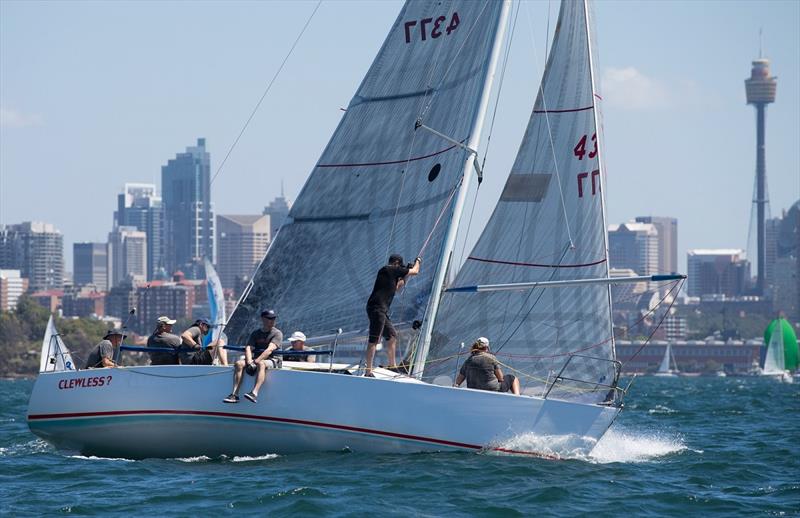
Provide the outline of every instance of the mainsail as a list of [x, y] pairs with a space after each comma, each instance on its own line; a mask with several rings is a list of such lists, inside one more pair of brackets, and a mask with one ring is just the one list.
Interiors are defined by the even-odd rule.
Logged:
[[42, 344], [40, 359], [40, 372], [74, 370], [76, 369], [70, 353], [68, 349], [62, 340], [55, 326], [53, 316], [50, 315]]
[[460, 142], [467, 142], [473, 134], [476, 115], [486, 106], [481, 102], [504, 7], [502, 2], [440, 1], [407, 1], [335, 132], [293, 206], [290, 213], [228, 323], [228, 334], [233, 343], [241, 343], [253, 328], [260, 326], [259, 311], [269, 306], [278, 312], [278, 326], [286, 330], [301, 330], [310, 336], [325, 335], [340, 327], [344, 332], [359, 332], [367, 327], [365, 305], [378, 269], [386, 263], [389, 253], [399, 253], [412, 261], [427, 241], [422, 270], [394, 300], [392, 319], [398, 323], [422, 318], [428, 303], [456, 193], [468, 154], [463, 148], [423, 129], [415, 130], [415, 122], [422, 117], [426, 125]]
[[[601, 168], [598, 97], [594, 92], [588, 10], [584, 1], [563, 1], [551, 50], [534, 107], [522, 144], [496, 207], [483, 232], [452, 285], [465, 285], [608, 278], [607, 242], [604, 218], [604, 175]], [[591, 285], [477, 293], [445, 293], [424, 377], [452, 376], [460, 343], [471, 343], [479, 336], [486, 336], [506, 372], [513, 371], [527, 388], [537, 394], [557, 375], [572, 353], [591, 357], [574, 357], [563, 376], [587, 382], [563, 382], [557, 386], [557, 397], [598, 401], [605, 396], [615, 377], [610, 295], [608, 285]]]
[[762, 374], [768, 375], [783, 374], [786, 370], [785, 365], [783, 336], [782, 329], [778, 325], [772, 334], [767, 348]]

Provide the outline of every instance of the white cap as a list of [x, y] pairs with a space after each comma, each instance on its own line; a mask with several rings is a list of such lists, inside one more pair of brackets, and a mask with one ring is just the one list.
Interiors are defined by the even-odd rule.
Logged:
[[290, 336], [289, 340], [290, 342], [301, 341], [305, 342], [306, 340], [306, 335], [300, 331], [296, 331]]
[[172, 325], [176, 323], [177, 321], [166, 316], [162, 316], [157, 319], [157, 323], [160, 324], [168, 324]]
[[476, 341], [476, 342], [488, 347], [489, 346], [489, 342], [488, 338], [484, 337], [479, 337]]

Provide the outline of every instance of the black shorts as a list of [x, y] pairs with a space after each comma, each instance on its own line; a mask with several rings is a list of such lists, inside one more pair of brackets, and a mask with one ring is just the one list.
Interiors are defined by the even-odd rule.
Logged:
[[369, 334], [368, 343], [377, 343], [381, 336], [388, 340], [397, 336], [397, 334], [389, 318], [386, 310], [382, 308], [367, 308], [367, 312], [369, 319]]
[[515, 375], [509, 374], [505, 374], [503, 381], [500, 385], [499, 392], [507, 392], [511, 391], [513, 383], [516, 379]]

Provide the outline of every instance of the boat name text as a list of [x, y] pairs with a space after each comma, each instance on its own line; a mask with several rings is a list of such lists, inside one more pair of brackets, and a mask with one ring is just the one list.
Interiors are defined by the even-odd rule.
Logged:
[[101, 387], [106, 385], [110, 385], [112, 379], [112, 375], [105, 376], [81, 378], [63, 379], [59, 381], [58, 386], [59, 390], [78, 388], [82, 388]]

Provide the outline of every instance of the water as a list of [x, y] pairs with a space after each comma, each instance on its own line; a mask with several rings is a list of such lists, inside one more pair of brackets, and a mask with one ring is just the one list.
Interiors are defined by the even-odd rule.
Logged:
[[[800, 384], [788, 385], [758, 378], [639, 378], [618, 421], [587, 457], [559, 451], [567, 459], [559, 461], [468, 453], [401, 455], [371, 455], [346, 452], [246, 458], [203, 458], [134, 461], [85, 457], [59, 453], [29, 432], [24, 418], [32, 380], [0, 380], [0, 514], [19, 516], [66, 513], [95, 514], [209, 515], [242, 514], [359, 516], [374, 512], [387, 516], [502, 516], [531, 515], [572, 516], [578, 514], [655, 516], [703, 513], [721, 515], [800, 515]], [[518, 437], [519, 446], [536, 444], [537, 437]]]

